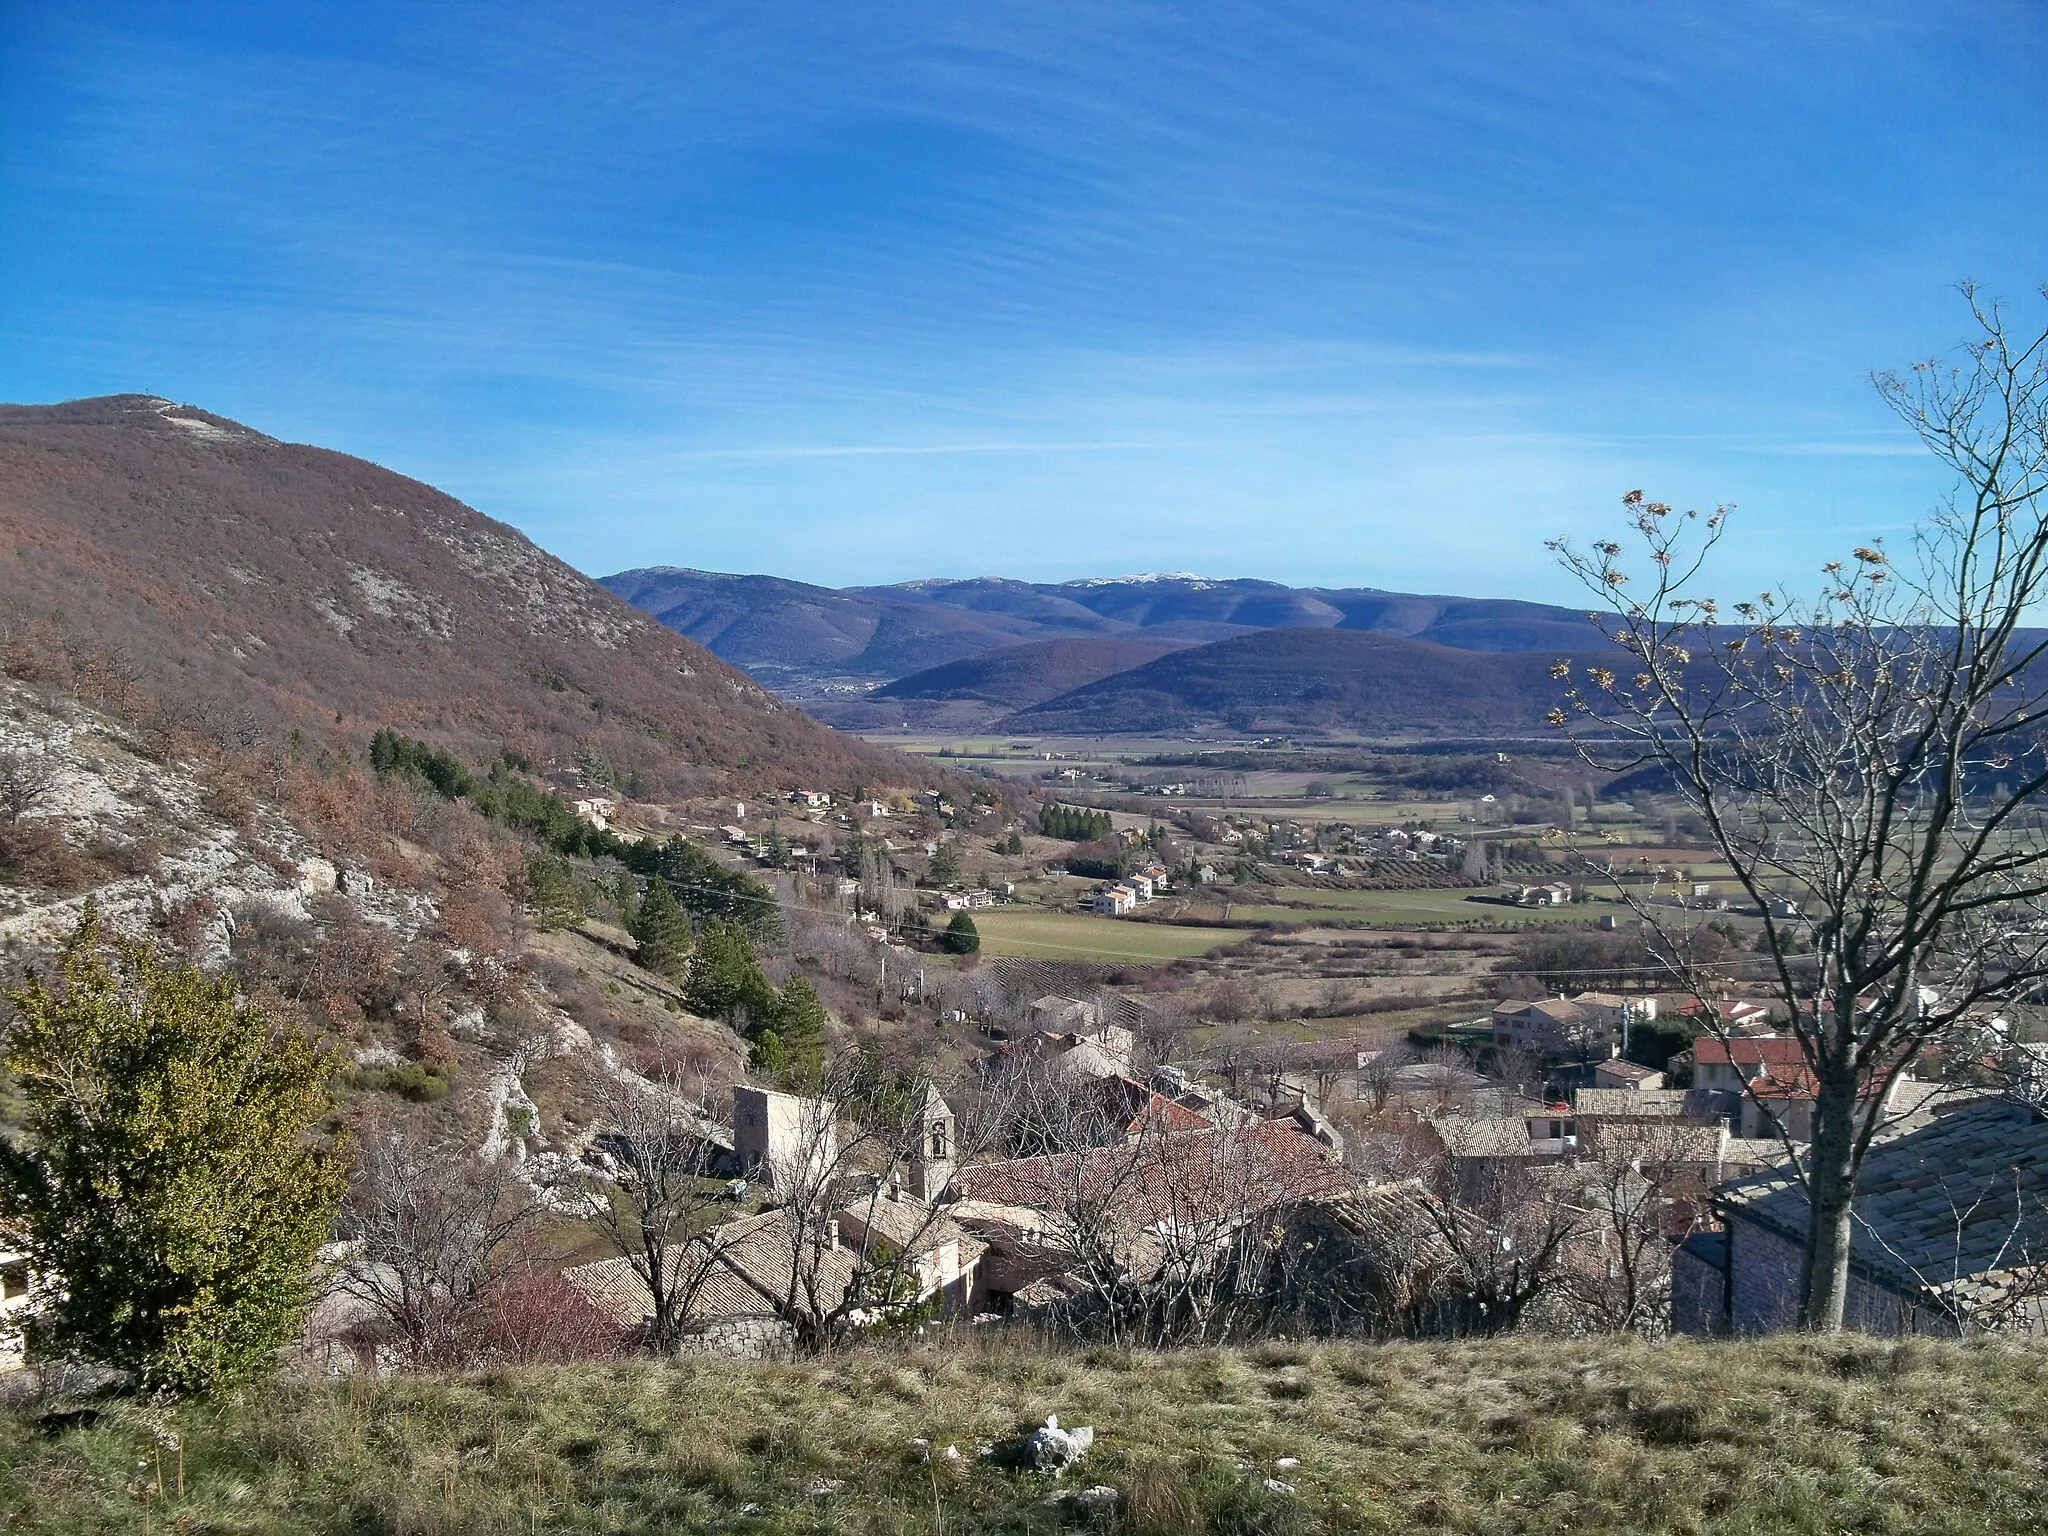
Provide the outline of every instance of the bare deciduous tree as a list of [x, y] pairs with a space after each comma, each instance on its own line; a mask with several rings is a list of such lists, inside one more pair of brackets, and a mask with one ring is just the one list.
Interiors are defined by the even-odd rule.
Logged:
[[388, 1333], [404, 1366], [422, 1368], [463, 1364], [482, 1327], [493, 1290], [521, 1268], [529, 1256], [517, 1240], [539, 1209], [512, 1162], [432, 1143], [407, 1130], [374, 1126], [362, 1136], [342, 1219], [356, 1246], [336, 1277], [340, 1289], [365, 1304]]
[[1432, 1191], [1436, 1198], [1425, 1207], [1450, 1258], [1450, 1270], [1461, 1305], [1453, 1329], [1489, 1335], [1512, 1330], [1536, 1299], [1563, 1279], [1567, 1248], [1582, 1232], [1586, 1219], [1575, 1202], [1572, 1169], [1534, 1166], [1527, 1161], [1485, 1161], [1461, 1170], [1447, 1160], [1433, 1170]]
[[651, 1299], [644, 1343], [660, 1353], [677, 1349], [688, 1317], [717, 1257], [714, 1245], [684, 1246], [710, 1225], [722, 1193], [713, 1177], [713, 1127], [702, 1103], [706, 1083], [674, 1039], [662, 1038], [644, 1056], [637, 1071], [595, 1057], [585, 1063], [584, 1087], [610, 1131], [603, 1144], [616, 1169], [616, 1180], [586, 1179], [589, 1223], [633, 1269]]
[[32, 747], [11, 747], [0, 751], [0, 815], [9, 824], [15, 823], [45, 800], [54, 790], [58, 781], [57, 758], [45, 742]]
[[[1842, 1326], [1856, 1182], [1888, 1092], [1926, 1047], [1982, 1005], [2023, 994], [2048, 977], [2048, 639], [2024, 626], [2048, 593], [2048, 335], [2013, 336], [2001, 309], [1964, 288], [1978, 331], [1954, 363], [1931, 362], [1875, 380], [1884, 399], [1958, 479], [1958, 491], [1917, 531], [1911, 556], [1897, 559], [1878, 540], [1825, 567], [1817, 594], [1801, 599], [1782, 589], [1724, 607], [1699, 589], [1726, 515], [1681, 514], [1634, 491], [1624, 500], [1650, 565], [1634, 584], [1617, 541], [1579, 552], [1558, 544], [1564, 564], [1610, 603], [1606, 631], [1625, 654], [1581, 673], [1552, 721], [1573, 731], [1588, 756], [1611, 767], [1617, 737], [1633, 762], [1665, 770], [1764, 919], [1778, 1000], [1791, 1018], [1816, 1095], [1812, 1143], [1793, 1149], [1809, 1201], [1800, 1317], [1810, 1329]], [[1717, 1006], [1721, 976], [1686, 958], [1661, 909], [1639, 904], [1676, 980], [1700, 1000], [1704, 1021], [1726, 1038]], [[1785, 957], [1810, 949], [1818, 979], [1808, 983]]]

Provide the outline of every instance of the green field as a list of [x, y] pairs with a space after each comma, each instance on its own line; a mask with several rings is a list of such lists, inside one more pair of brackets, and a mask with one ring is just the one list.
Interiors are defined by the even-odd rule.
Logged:
[[1246, 933], [1214, 928], [1178, 927], [1074, 913], [1012, 909], [974, 914], [984, 953], [1035, 959], [1155, 963], [1204, 953], [1216, 947], [1242, 941]]

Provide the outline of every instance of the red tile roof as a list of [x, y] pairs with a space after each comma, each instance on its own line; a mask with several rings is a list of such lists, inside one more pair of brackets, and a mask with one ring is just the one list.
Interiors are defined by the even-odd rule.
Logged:
[[1725, 1042], [1704, 1036], [1693, 1043], [1694, 1060], [1697, 1065], [1728, 1065], [1761, 1066], [1765, 1068], [1805, 1066], [1806, 1057], [1800, 1042], [1794, 1037], [1739, 1038]]

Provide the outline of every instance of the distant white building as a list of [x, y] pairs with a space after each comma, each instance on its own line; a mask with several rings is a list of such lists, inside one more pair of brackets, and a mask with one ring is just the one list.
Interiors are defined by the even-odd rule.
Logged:
[[617, 812], [617, 800], [605, 797], [588, 797], [571, 801], [571, 809], [576, 816], [599, 831], [609, 830], [612, 818]]
[[1091, 908], [1097, 915], [1118, 916], [1126, 914], [1134, 910], [1137, 900], [1136, 893], [1129, 887], [1120, 885], [1103, 888], [1095, 892], [1091, 900]]

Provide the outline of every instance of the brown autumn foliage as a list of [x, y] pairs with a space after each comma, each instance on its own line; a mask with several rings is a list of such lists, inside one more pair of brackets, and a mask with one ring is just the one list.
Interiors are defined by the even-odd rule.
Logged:
[[0, 662], [10, 675], [69, 692], [137, 719], [151, 748], [168, 756], [203, 742], [226, 754], [251, 754], [293, 726], [317, 741], [361, 742], [379, 724], [430, 738], [480, 763], [518, 746], [545, 767], [571, 764], [583, 748], [601, 750], [631, 794], [650, 799], [765, 787], [939, 784], [940, 771], [827, 730], [504, 526], [429, 487], [344, 454], [279, 442], [217, 417], [143, 396], [116, 396], [52, 406], [0, 406]]

